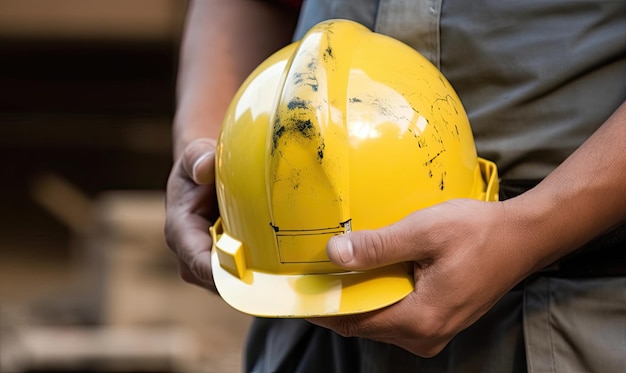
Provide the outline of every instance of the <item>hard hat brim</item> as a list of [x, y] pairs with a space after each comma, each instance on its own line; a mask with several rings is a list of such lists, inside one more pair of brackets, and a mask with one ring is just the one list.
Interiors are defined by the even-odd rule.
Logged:
[[212, 252], [212, 267], [215, 284], [222, 298], [235, 309], [254, 316], [278, 318], [304, 318], [363, 313], [386, 307], [406, 297], [414, 288], [413, 276], [408, 264], [402, 263], [363, 272], [346, 272], [342, 273], [294, 275], [273, 274], [248, 270], [241, 279], [221, 267], [217, 251]]

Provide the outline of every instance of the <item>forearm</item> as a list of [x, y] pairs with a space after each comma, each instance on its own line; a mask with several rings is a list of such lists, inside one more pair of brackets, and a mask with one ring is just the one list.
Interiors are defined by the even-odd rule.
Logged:
[[188, 143], [197, 138], [204, 137], [217, 138], [223, 117], [232, 97], [247, 75], [265, 58], [289, 42], [295, 25], [297, 15], [295, 10], [256, 0], [197, 0], [190, 4], [181, 49], [177, 88], [177, 110], [174, 120], [173, 135], [174, 155], [176, 159]]
[[517, 231], [524, 236], [522, 240], [526, 245], [524, 258], [530, 260], [527, 264], [531, 271], [536, 271], [578, 248], [590, 240], [626, 220], [626, 102], [588, 140], [561, 165], [535, 188], [517, 198], [508, 201], [510, 224], [520, 227]]

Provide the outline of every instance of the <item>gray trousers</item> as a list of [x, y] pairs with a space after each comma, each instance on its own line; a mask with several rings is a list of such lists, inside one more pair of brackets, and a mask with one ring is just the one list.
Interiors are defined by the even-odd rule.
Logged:
[[[509, 372], [556, 373], [626, 373], [626, 225], [622, 224], [611, 232], [599, 237], [560, 262], [558, 268], [532, 276], [507, 294], [478, 321], [460, 333], [437, 355], [431, 358], [420, 358], [396, 346], [358, 338], [344, 338], [331, 331], [298, 319], [255, 319], [249, 332], [244, 355], [244, 372], [328, 373], [343, 372], [383, 373], [404, 372], [482, 372], [505, 373]], [[501, 185], [501, 200], [513, 197], [535, 185], [538, 181], [518, 181]]]
[[344, 338], [328, 330], [298, 319], [256, 319], [252, 325], [246, 347], [244, 366], [246, 372], [330, 373], [335, 372], [527, 372], [626, 372], [626, 277], [588, 278], [566, 278], [538, 276], [528, 280], [506, 295], [486, 314], [474, 324], [457, 335], [441, 353], [431, 358], [420, 358], [395, 346], [358, 338]]

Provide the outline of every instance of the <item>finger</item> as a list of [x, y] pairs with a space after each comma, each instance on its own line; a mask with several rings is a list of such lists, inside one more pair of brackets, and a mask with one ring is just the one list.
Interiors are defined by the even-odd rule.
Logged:
[[212, 184], [214, 181], [214, 169], [216, 142], [215, 140], [208, 138], [201, 138], [190, 143], [185, 149], [182, 158], [182, 168], [186, 173], [196, 184], [201, 185]]
[[327, 245], [327, 254], [332, 262], [347, 269], [358, 270], [370, 269], [401, 262], [410, 261], [419, 262], [421, 266], [428, 265], [440, 255], [448, 236], [459, 233], [453, 230], [456, 221], [463, 218], [459, 215], [467, 215], [473, 211], [479, 201], [465, 200], [452, 200], [413, 212], [402, 220], [380, 229], [355, 231], [331, 238]]
[[377, 311], [361, 314], [341, 316], [319, 317], [306, 319], [311, 323], [332, 330], [344, 337], [354, 337], [372, 339], [382, 342], [390, 342], [390, 336], [386, 335], [390, 329], [389, 319], [382, 317], [376, 317], [380, 313], [386, 313], [384, 311]]
[[355, 231], [342, 235], [332, 237], [327, 244], [327, 254], [333, 263], [348, 269], [357, 270], [365, 270], [405, 261], [418, 260], [415, 256], [415, 248], [416, 244], [412, 234], [419, 234], [418, 230], [411, 232], [402, 224], [395, 224], [390, 226], [376, 230]]
[[307, 320], [313, 324], [330, 329], [344, 337], [356, 337], [369, 339], [399, 346], [419, 356], [426, 357], [432, 357], [442, 350], [455, 334], [449, 329], [445, 320], [440, 316], [441, 311], [416, 300], [416, 296], [409, 296], [395, 304], [379, 310], [361, 314], [342, 316], [311, 318]]
[[407, 305], [401, 303], [411, 303], [406, 301], [402, 301], [394, 305], [371, 312], [343, 316], [319, 317], [307, 319], [310, 323], [333, 330], [344, 337], [354, 337], [365, 338], [387, 343], [398, 343], [402, 339], [405, 332], [406, 326], [400, 327], [406, 320], [402, 320], [413, 311], [407, 308]]
[[207, 218], [196, 214], [182, 213], [175, 216], [170, 215], [166, 220], [165, 231], [167, 243], [171, 250], [177, 255], [180, 264], [179, 269], [181, 277], [184, 281], [200, 286], [215, 292], [213, 281], [211, 262], [211, 254], [212, 240], [208, 232], [209, 227], [211, 223]]
[[181, 260], [179, 260], [179, 270], [181, 278], [186, 282], [202, 287], [209, 290], [213, 292], [217, 292], [217, 289], [212, 278], [210, 281], [203, 279], [198, 278], [194, 273], [188, 266], [188, 265]]
[[177, 251], [179, 258], [183, 261], [194, 276], [204, 283], [212, 283], [211, 258], [212, 239], [208, 233], [208, 229], [211, 224], [209, 221], [201, 217], [193, 215], [181, 223], [185, 224], [185, 230], [179, 230], [180, 234], [177, 243]]
[[[190, 177], [183, 168], [183, 162], [181, 158], [175, 165], [168, 181], [166, 196], [166, 210], [165, 235], [168, 246], [178, 257], [183, 265], [180, 266], [181, 277], [188, 282], [202, 286], [210, 290], [214, 290], [211, 269], [210, 253], [212, 246], [212, 241], [209, 232], [209, 228], [218, 214], [214, 185], [198, 185]], [[189, 154], [194, 154], [193, 147]]]

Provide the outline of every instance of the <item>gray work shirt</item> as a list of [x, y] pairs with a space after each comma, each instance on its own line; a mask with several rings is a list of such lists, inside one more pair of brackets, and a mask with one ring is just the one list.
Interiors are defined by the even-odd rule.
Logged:
[[[344, 18], [359, 22], [373, 30], [397, 38], [418, 50], [439, 68], [449, 80], [462, 100], [470, 119], [479, 155], [497, 162], [501, 177], [508, 179], [536, 179], [545, 177], [591, 135], [626, 98], [626, 0], [305, 0], [295, 38], [300, 39], [310, 27], [325, 19]], [[622, 276], [598, 278], [561, 278], [557, 276], [539, 275], [510, 292], [477, 322], [457, 335], [442, 353], [432, 358], [422, 359], [394, 346], [363, 339], [345, 338], [301, 320], [256, 319], [247, 344], [246, 365], [251, 372], [279, 371], [308, 372], [399, 372], [410, 371], [431, 372], [470, 371], [493, 372], [623, 372], [626, 367], [626, 278]]]
[[437, 66], [448, 79], [461, 98], [470, 119], [479, 155], [496, 162], [502, 179], [542, 179], [585, 141], [613, 112], [626, 98], [626, 0], [533, 0], [527, 1], [495, 0], [308, 0], [304, 3], [295, 38], [300, 38], [314, 24], [329, 18], [345, 18], [359, 22], [373, 30], [396, 38], [415, 48]]

